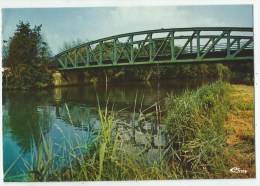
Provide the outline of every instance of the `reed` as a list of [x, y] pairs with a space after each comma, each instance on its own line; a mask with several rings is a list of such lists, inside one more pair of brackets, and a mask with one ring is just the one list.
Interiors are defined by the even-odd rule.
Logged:
[[167, 98], [165, 107], [167, 112], [165, 122], [167, 126], [168, 144], [167, 142], [166, 158], [178, 165], [185, 178], [219, 178], [223, 177], [227, 174], [228, 169], [225, 163], [228, 157], [225, 153], [226, 137], [223, 128], [224, 120], [229, 108], [228, 85], [219, 81], [211, 85], [200, 88], [196, 91], [186, 92], [180, 97], [170, 96]]

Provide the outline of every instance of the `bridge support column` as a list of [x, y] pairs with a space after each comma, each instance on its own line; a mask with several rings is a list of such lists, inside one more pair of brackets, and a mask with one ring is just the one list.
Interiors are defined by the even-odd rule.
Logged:
[[55, 87], [63, 85], [62, 84], [62, 77], [60, 72], [59, 71], [55, 71], [52, 75], [52, 78], [53, 84]]
[[61, 74], [59, 71], [55, 71], [52, 75], [52, 85], [55, 87], [65, 86], [74, 85], [82, 85], [91, 83], [91, 82], [95, 80], [89, 78], [92, 76], [86, 71], [63, 71]]

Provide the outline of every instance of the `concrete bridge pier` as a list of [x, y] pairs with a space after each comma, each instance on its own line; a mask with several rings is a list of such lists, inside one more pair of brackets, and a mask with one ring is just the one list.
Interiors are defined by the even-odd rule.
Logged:
[[52, 75], [52, 81], [54, 86], [57, 87], [62, 85], [62, 76], [60, 72], [59, 71], [55, 71]]
[[91, 79], [90, 78], [88, 72], [84, 71], [56, 71], [52, 73], [52, 83], [54, 87], [66, 86], [73, 85], [82, 85], [86, 84], [91, 83]]

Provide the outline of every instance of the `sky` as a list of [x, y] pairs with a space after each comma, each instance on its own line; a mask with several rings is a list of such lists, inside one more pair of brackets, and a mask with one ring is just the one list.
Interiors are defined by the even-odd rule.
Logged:
[[2, 32], [3, 40], [8, 40], [9, 37], [13, 36], [16, 26], [20, 21], [29, 22], [32, 28], [36, 25], [42, 25], [42, 32], [50, 47], [54, 55], [57, 54], [60, 48], [67, 42], [75, 41], [79, 39], [85, 42], [110, 36], [118, 34], [154, 29], [167, 28], [200, 27], [253, 27], [253, 9], [252, 5], [208, 5], [202, 6], [197, 5], [195, 6], [176, 6], [130, 7], [99, 7], [77, 8], [22, 8], [2, 9]]

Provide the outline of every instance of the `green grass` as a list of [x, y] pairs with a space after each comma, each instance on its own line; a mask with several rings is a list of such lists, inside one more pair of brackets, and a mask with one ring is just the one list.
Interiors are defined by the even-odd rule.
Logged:
[[166, 157], [177, 164], [184, 178], [221, 178], [225, 177], [229, 169], [226, 166], [227, 155], [226, 155], [224, 150], [226, 145], [226, 137], [223, 129], [223, 125], [229, 104], [228, 93], [228, 85], [219, 81], [211, 85], [200, 88], [198, 90], [190, 92], [186, 92], [181, 97], [169, 96], [166, 101], [166, 117], [165, 121], [168, 129], [167, 131], [170, 138], [167, 145], [169, 150], [168, 149]]

